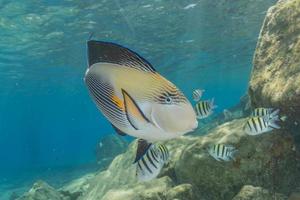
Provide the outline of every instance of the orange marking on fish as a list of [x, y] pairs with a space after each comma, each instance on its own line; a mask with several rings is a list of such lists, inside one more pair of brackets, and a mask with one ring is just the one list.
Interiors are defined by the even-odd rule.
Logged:
[[114, 95], [111, 97], [113, 102], [123, 111], [125, 110], [124, 103], [118, 96]]

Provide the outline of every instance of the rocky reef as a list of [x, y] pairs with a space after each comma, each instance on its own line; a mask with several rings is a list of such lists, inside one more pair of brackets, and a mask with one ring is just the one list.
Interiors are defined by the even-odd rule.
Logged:
[[[135, 175], [135, 168], [132, 164], [136, 147], [136, 142], [132, 143], [127, 152], [116, 157], [107, 169], [103, 171], [84, 179], [77, 180], [64, 188], [57, 191], [61, 196], [62, 199], [74, 197], [70, 199], [85, 200], [107, 199], [114, 200], [123, 199], [132, 200], [141, 199], [158, 200], [162, 199], [199, 200], [231, 199], [239, 193], [239, 196], [244, 193], [239, 191], [246, 185], [252, 185], [264, 187], [262, 194], [277, 195], [276, 193], [281, 193], [286, 196], [294, 191], [300, 184], [300, 164], [297, 153], [294, 149], [293, 139], [287, 132], [277, 131], [257, 137], [252, 137], [245, 134], [241, 129], [246, 119], [240, 119], [228, 122], [212, 130], [208, 135], [200, 137], [184, 137], [167, 142], [166, 145], [171, 153], [171, 160], [161, 173], [159, 178], [149, 182], [141, 183], [137, 182]], [[231, 144], [237, 147], [239, 151], [236, 161], [228, 162], [218, 162], [208, 155], [206, 148], [209, 144], [222, 143]], [[237, 196], [236, 199], [242, 199]]]
[[[165, 143], [170, 152], [170, 160], [157, 179], [147, 182], [137, 182], [133, 163], [136, 147], [136, 141], [130, 144], [127, 151], [119, 155], [112, 161], [107, 169], [76, 180], [62, 188], [56, 190], [42, 182], [36, 183], [30, 191], [18, 200], [40, 199], [67, 200], [118, 200], [123, 199], [132, 200], [244, 200], [299, 199], [300, 175], [300, 154], [295, 142], [295, 132], [300, 121], [300, 4], [300, 0], [284, 0], [269, 9], [260, 34], [254, 58], [254, 63], [249, 90], [250, 101], [253, 107], [263, 106], [280, 108], [284, 115], [288, 115], [288, 120], [283, 122], [284, 128], [269, 133], [256, 136], [245, 135], [243, 129], [246, 119], [242, 118], [230, 120], [206, 131], [204, 136], [185, 136]], [[235, 160], [228, 162], [218, 162], [207, 153], [207, 146], [218, 143], [224, 143], [234, 145], [239, 151]]]
[[252, 106], [257, 107], [264, 106], [280, 108], [283, 113], [288, 116], [288, 127], [296, 132], [300, 130], [300, 78], [300, 0], [286, 0], [284, 1], [280, 1], [274, 6], [270, 8], [264, 21], [259, 38], [253, 61], [253, 68], [250, 82], [249, 93]]

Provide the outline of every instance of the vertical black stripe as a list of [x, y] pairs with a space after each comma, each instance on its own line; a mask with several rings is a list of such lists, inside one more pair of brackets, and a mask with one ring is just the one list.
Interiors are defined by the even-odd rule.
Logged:
[[253, 119], [255, 118], [250, 119], [252, 120], [252, 123], [256, 132], [258, 132], [255, 120]]
[[250, 131], [252, 131], [252, 128], [250, 124], [250, 120], [247, 121], [248, 128], [249, 126]]
[[222, 150], [222, 151], [221, 154], [222, 152], [221, 156], [223, 157], [225, 152], [225, 145], [223, 145]]
[[155, 154], [151, 148], [150, 151], [150, 152], [154, 160], [158, 163], [160, 161], [157, 160], [157, 156], [155, 156]]
[[260, 131], [264, 130], [263, 129], [262, 122], [261, 121], [261, 117], [260, 117], [258, 118], [257, 118], [259, 123]]
[[201, 104], [202, 106], [202, 102], [201, 102], [197, 104], [198, 106], [199, 115], [202, 116], [203, 116], [202, 109]]
[[262, 118], [264, 125], [265, 129], [267, 126], [267, 122], [266, 124], [265, 118]]
[[149, 154], [149, 150], [146, 154], [147, 157], [150, 163], [157, 169], [157, 167], [153, 162]]
[[141, 159], [144, 165], [150, 173], [153, 173], [151, 169], [149, 167], [143, 157], [142, 159]]

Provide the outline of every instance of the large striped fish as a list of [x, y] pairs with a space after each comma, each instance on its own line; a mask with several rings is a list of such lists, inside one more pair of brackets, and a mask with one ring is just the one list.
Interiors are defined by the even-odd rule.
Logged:
[[157, 177], [164, 165], [168, 160], [169, 156], [169, 154], [168, 150], [166, 146], [161, 144], [152, 144], [149, 148], [147, 152], [137, 161], [136, 166], [136, 174], [139, 181], [147, 181], [152, 180], [152, 179]]
[[172, 139], [182, 135], [195, 129], [198, 125], [195, 113], [190, 103], [180, 90], [173, 84], [158, 73], [149, 62], [133, 51], [129, 49], [114, 43], [91, 40], [87, 42], [88, 54], [88, 67], [84, 79], [91, 97], [98, 108], [108, 120], [119, 134], [123, 135], [127, 134], [145, 140], [138, 145], [137, 156], [135, 162], [139, 160], [146, 152], [151, 144], [150, 142]]

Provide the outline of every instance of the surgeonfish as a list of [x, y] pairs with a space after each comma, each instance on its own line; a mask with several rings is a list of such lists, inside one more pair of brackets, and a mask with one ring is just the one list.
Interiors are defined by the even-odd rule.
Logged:
[[168, 161], [169, 157], [169, 152], [166, 146], [161, 144], [151, 144], [145, 154], [140, 158], [136, 162], [136, 175], [139, 181], [148, 181], [153, 179], [157, 177], [166, 162]]
[[195, 106], [195, 111], [198, 119], [203, 119], [209, 116], [213, 113], [213, 109], [217, 107], [214, 104], [214, 99], [210, 100], [204, 101], [199, 101]]
[[90, 40], [87, 42], [88, 56], [88, 68], [84, 76], [84, 80], [92, 99], [98, 108], [120, 135], [130, 135], [134, 137], [143, 139], [150, 142], [166, 140], [178, 137], [197, 128], [198, 124], [195, 113], [191, 104], [181, 91], [172, 83], [158, 73], [149, 62], [135, 52], [127, 48], [120, 45], [108, 42]]
[[217, 144], [209, 146], [208, 151], [209, 154], [218, 161], [226, 161], [235, 160], [235, 154], [239, 151], [236, 148], [230, 145], [222, 144]]
[[275, 123], [279, 120], [277, 115], [272, 118], [269, 116], [257, 116], [255, 117], [249, 117], [246, 123], [243, 128], [245, 132], [249, 135], [257, 135], [271, 131], [275, 129], [280, 129], [280, 126], [277, 124]]
[[205, 91], [206, 90], [196, 89], [193, 91], [193, 100], [196, 102], [200, 100], [202, 96]]

